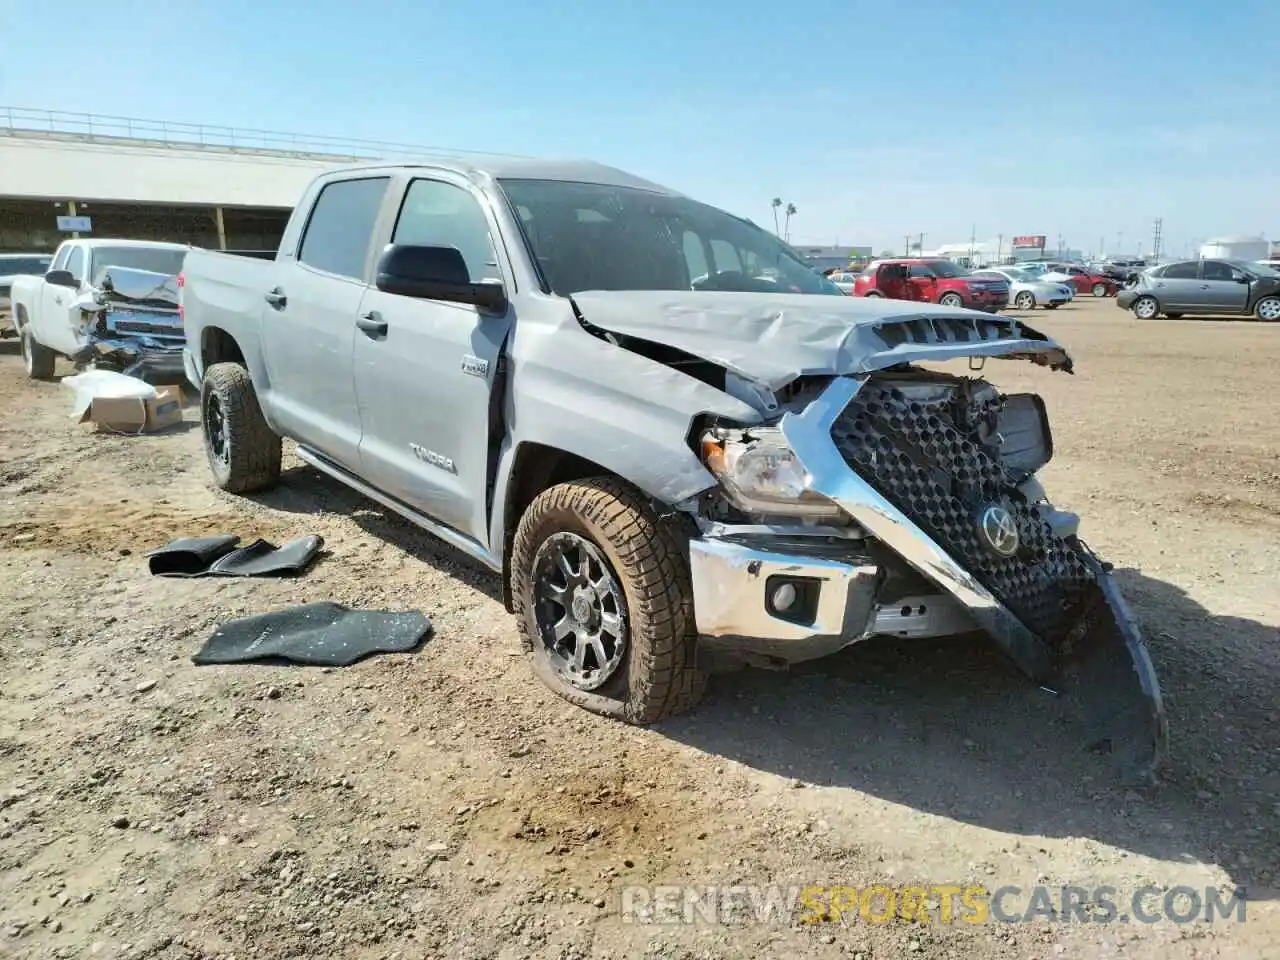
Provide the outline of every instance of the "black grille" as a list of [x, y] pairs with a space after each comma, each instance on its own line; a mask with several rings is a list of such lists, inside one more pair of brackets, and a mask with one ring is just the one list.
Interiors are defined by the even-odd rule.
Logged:
[[[1027, 628], [1049, 642], [1057, 642], [1070, 628], [1092, 576], [1074, 549], [1059, 536], [1016, 489], [1016, 480], [998, 460], [998, 449], [981, 442], [988, 417], [958, 393], [944, 400], [922, 400], [909, 397], [896, 387], [872, 382], [865, 385], [832, 427], [832, 437], [846, 463], [884, 497], [921, 528], [993, 593]], [[1004, 559], [987, 548], [978, 537], [977, 518], [984, 505], [1000, 501], [1015, 516], [1021, 543], [1018, 554]]]

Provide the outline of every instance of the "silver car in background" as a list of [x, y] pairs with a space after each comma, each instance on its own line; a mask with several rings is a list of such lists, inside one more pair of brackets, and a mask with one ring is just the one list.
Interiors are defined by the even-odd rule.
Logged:
[[1072, 300], [1074, 291], [1068, 284], [1042, 279], [1027, 271], [1016, 267], [991, 268], [975, 271], [973, 276], [1007, 280], [1010, 286], [1010, 304], [1015, 308], [1021, 310], [1030, 310], [1038, 306], [1052, 310]]

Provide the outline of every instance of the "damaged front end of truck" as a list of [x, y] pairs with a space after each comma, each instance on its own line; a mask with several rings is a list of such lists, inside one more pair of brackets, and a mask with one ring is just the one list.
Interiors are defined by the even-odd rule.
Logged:
[[[977, 374], [988, 358], [1021, 359], [1070, 373], [1072, 359], [1054, 340], [1009, 318], [934, 307], [874, 305], [864, 300], [808, 310], [794, 299], [743, 309], [730, 302], [694, 308], [691, 301], [648, 302], [645, 310], [625, 310], [615, 294], [577, 296], [583, 317], [621, 345], [644, 353], [655, 341], [723, 370], [723, 388], [762, 412], [761, 423], [732, 422], [712, 415], [696, 418], [690, 443], [719, 483], [683, 504], [700, 529], [689, 545], [694, 607], [701, 652], [709, 663], [728, 660], [775, 668], [819, 657], [874, 636], [934, 638], [981, 630], [1032, 680], [1068, 699], [1087, 732], [1087, 746], [1112, 755], [1125, 779], [1136, 784], [1153, 780], [1166, 752], [1167, 728], [1159, 685], [1143, 638], [1105, 563], [1083, 541], [1078, 516], [1054, 506], [1036, 476], [1054, 453], [1044, 402], [1034, 394], [1005, 394]], [[968, 360], [970, 369], [955, 374], [932, 367], [935, 361]]]
[[76, 333], [79, 349], [70, 357], [79, 369], [94, 368], [114, 370], [128, 375], [161, 381], [180, 379], [184, 376], [182, 353], [185, 342], [176, 277], [151, 271], [111, 266], [106, 269], [96, 285], [75, 302], [80, 318]]

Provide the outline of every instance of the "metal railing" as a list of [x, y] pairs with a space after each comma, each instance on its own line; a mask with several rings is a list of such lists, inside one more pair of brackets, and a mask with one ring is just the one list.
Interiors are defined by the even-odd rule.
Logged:
[[255, 152], [332, 159], [401, 159], [436, 156], [518, 158], [522, 155], [483, 151], [461, 150], [358, 138], [331, 137], [258, 129], [87, 113], [0, 106], [0, 135], [42, 134], [89, 141], [129, 141], [176, 148], [203, 148], [222, 151]]

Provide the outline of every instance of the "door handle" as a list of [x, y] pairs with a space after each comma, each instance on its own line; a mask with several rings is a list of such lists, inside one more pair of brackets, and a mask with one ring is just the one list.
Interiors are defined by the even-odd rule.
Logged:
[[264, 298], [269, 305], [276, 309], [283, 309], [287, 304], [287, 298], [284, 292], [279, 286], [264, 294]]
[[1201, 284], [1200, 289], [1205, 290], [1210, 289], [1210, 285], [1208, 284]]
[[65, 302], [65, 300], [59, 297], [55, 297], [54, 300], [56, 305], [63, 305]]
[[372, 337], [381, 337], [386, 335], [388, 328], [388, 323], [381, 319], [381, 314], [375, 310], [370, 312], [360, 315], [356, 322], [357, 326], [364, 332]]

